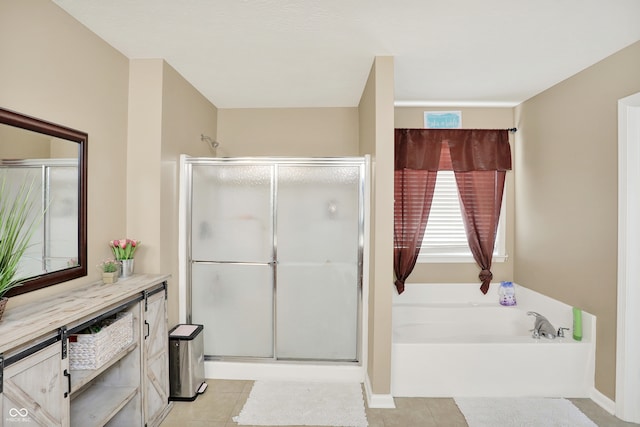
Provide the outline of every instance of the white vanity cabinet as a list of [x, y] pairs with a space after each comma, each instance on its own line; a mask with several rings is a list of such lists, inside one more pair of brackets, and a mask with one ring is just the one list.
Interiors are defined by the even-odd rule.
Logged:
[[2, 379], [2, 391], [0, 402], [2, 417], [0, 425], [39, 426], [45, 427], [64, 426], [69, 425], [69, 404], [68, 381], [69, 375], [67, 359], [62, 358], [62, 343], [58, 341], [39, 349], [42, 344], [37, 344], [20, 352], [16, 357], [7, 357]]
[[[168, 340], [166, 275], [136, 275], [113, 284], [94, 283], [51, 299], [7, 310], [0, 324], [0, 364], [0, 383], [2, 387], [0, 397], [1, 426], [56, 426], [89, 427], [95, 426], [150, 427], [159, 425], [170, 409], [168, 374]], [[122, 348], [95, 369], [74, 369], [70, 354], [73, 350], [68, 337], [117, 314], [132, 319], [132, 341], [122, 340]]]
[[144, 304], [144, 342], [144, 379], [143, 383], [144, 391], [145, 422], [147, 426], [158, 426], [166, 414], [164, 414], [169, 397], [168, 331], [166, 301], [166, 294], [157, 292], [153, 294], [147, 294]]
[[[117, 353], [103, 365], [95, 369], [70, 369], [71, 379], [71, 427], [94, 427], [106, 425], [127, 427], [128, 426], [144, 425], [143, 414], [140, 409], [142, 396], [141, 391], [142, 375], [140, 333], [141, 303], [138, 299], [134, 299], [115, 309], [116, 313], [131, 313], [133, 317], [133, 339], [131, 343]], [[78, 326], [74, 329], [81, 330], [86, 328], [86, 323]], [[69, 355], [74, 350], [69, 346]]]

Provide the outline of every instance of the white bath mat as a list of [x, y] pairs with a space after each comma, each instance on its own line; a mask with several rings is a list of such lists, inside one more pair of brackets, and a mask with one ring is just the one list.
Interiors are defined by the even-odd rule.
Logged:
[[277, 426], [302, 425], [354, 427], [368, 427], [360, 383], [353, 383], [337, 382], [333, 383], [256, 381], [244, 406], [238, 416], [232, 419], [240, 425]]
[[509, 427], [516, 426], [539, 427], [597, 427], [597, 425], [586, 416], [571, 402], [562, 398], [455, 398], [456, 403], [466, 419], [469, 427]]

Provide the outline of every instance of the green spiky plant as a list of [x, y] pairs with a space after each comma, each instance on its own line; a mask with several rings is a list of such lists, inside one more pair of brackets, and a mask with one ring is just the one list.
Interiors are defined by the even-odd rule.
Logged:
[[19, 263], [29, 245], [31, 238], [39, 223], [41, 215], [33, 214], [35, 200], [31, 195], [34, 188], [34, 182], [25, 182], [14, 192], [10, 190], [7, 182], [6, 175], [3, 175], [0, 185], [0, 299], [13, 288], [21, 285], [25, 279], [16, 277]]
[[119, 263], [118, 261], [110, 259], [108, 259], [99, 264], [98, 267], [102, 272], [106, 273], [110, 273], [118, 271]]

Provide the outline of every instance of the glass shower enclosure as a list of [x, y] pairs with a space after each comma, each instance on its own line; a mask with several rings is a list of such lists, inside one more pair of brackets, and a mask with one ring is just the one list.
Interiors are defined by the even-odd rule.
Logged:
[[21, 186], [33, 187], [30, 196], [33, 204], [32, 219], [36, 224], [30, 243], [19, 263], [17, 277], [31, 277], [77, 265], [78, 249], [77, 243], [78, 229], [78, 160], [74, 158], [57, 158], [53, 159], [0, 160], [0, 180], [6, 185], [9, 192], [17, 192]]
[[186, 158], [187, 202], [187, 321], [204, 325], [205, 356], [210, 360], [244, 359], [355, 362], [359, 360], [360, 315], [362, 294], [363, 210], [365, 158], [224, 158], [218, 159]]

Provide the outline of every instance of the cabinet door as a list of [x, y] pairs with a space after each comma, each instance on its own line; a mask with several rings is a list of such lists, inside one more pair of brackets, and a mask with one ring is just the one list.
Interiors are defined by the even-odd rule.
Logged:
[[147, 426], [155, 426], [159, 424], [168, 406], [169, 388], [168, 361], [168, 331], [165, 292], [158, 292], [148, 297], [144, 314], [144, 371], [144, 397], [146, 420]]
[[61, 343], [57, 342], [18, 361], [4, 369], [3, 392], [0, 396], [0, 404], [2, 411], [2, 419], [0, 425], [41, 426], [47, 427], [68, 426], [69, 422], [68, 372], [68, 358], [62, 359]]

